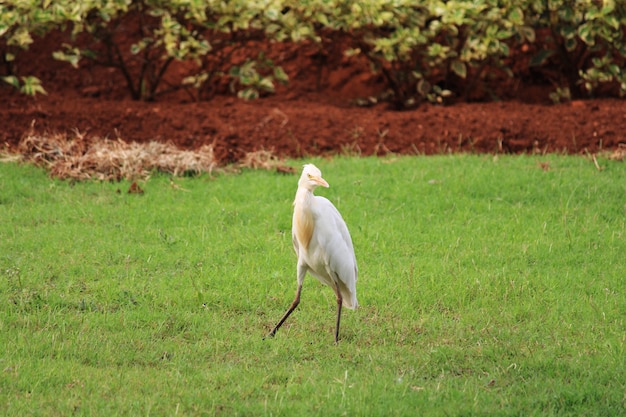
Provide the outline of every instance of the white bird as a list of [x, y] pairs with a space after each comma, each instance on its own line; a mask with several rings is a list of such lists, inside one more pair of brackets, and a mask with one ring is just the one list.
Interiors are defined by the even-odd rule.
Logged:
[[357, 307], [356, 286], [358, 271], [352, 240], [346, 224], [336, 207], [327, 199], [313, 194], [314, 189], [319, 186], [328, 188], [329, 184], [322, 177], [321, 171], [314, 164], [305, 164], [299, 181], [295, 199], [292, 226], [292, 235], [293, 245], [298, 258], [297, 265], [297, 289], [295, 298], [287, 311], [268, 336], [272, 337], [299, 304], [303, 281], [307, 272], [335, 291], [337, 302], [337, 314], [335, 336], [335, 343], [338, 343], [342, 305], [352, 310]]

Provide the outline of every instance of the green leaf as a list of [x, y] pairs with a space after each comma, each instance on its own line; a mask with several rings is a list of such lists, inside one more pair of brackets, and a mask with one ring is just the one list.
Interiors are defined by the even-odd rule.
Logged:
[[274, 23], [271, 23], [265, 26], [265, 33], [270, 34], [277, 34], [283, 28], [279, 25]]
[[247, 101], [247, 100], [251, 100], [258, 99], [259, 97], [259, 92], [254, 88], [246, 88], [246, 89], [239, 91], [237, 94], [238, 97]]
[[265, 17], [266, 17], [270, 20], [278, 20], [280, 13], [276, 8], [268, 8], [265, 12]]
[[345, 50], [344, 50], [343, 54], [347, 57], [350, 57], [358, 55], [361, 53], [361, 49], [359, 48], [350, 48]]
[[12, 45], [16, 45], [24, 48], [29, 45], [32, 44], [33, 40], [28, 27], [21, 26], [23, 27], [18, 27], [14, 34], [8, 39], [7, 44]]
[[78, 68], [78, 64], [81, 58], [81, 51], [77, 48], [72, 48], [68, 45], [64, 45], [67, 51], [54, 51], [52, 54], [53, 58], [57, 60], [67, 62], [71, 64], [74, 68]]
[[249, 86], [250, 85], [254, 85], [256, 80], [256, 77], [252, 76], [242, 76], [239, 78], [239, 82], [243, 85]]
[[606, 16], [604, 21], [605, 21], [607, 25], [611, 26], [613, 29], [618, 30], [619, 30], [620, 26], [619, 20], [615, 16], [611, 15], [607, 15], [609, 16]]
[[10, 76], [4, 76], [0, 77], [2, 80], [16, 88], [19, 89], [20, 85], [18, 77], [17, 77], [13, 75], [8, 75]]
[[394, 15], [394, 13], [389, 11], [384, 11], [379, 14], [379, 18], [381, 21], [381, 26], [387, 24], [393, 19]]
[[316, 18], [317, 22], [321, 24], [326, 27], [328, 27], [330, 24], [328, 18], [329, 17], [325, 14], [320, 12], [316, 14]]
[[578, 43], [575, 37], [570, 39], [566, 39], [565, 42], [565, 46], [568, 52], [571, 52], [575, 50], [577, 46]]
[[554, 55], [556, 51], [551, 49], [542, 49], [537, 52], [531, 59], [529, 63], [529, 66], [533, 67], [534, 66], [541, 66], [545, 64], [550, 57]]
[[578, 34], [577, 29], [578, 28], [572, 25], [565, 25], [558, 29], [558, 31], [564, 39], [570, 39], [576, 37]]
[[89, 49], [85, 49], [81, 51], [81, 55], [86, 58], [95, 60], [96, 59], [98, 55], [97, 55], [96, 51]]
[[137, 43], [133, 44], [132, 44], [130, 48], [130, 52], [134, 55], [136, 55], [141, 52], [144, 48], [144, 45], [141, 45]]
[[420, 95], [424, 96], [429, 93], [432, 89], [432, 87], [430, 83], [424, 79], [421, 79], [418, 83], [416, 87], [417, 91]]
[[284, 71], [282, 67], [278, 66], [275, 66], [273, 70], [273, 74], [275, 79], [280, 82], [284, 84], [286, 84], [289, 80], [289, 78], [285, 71]]
[[42, 94], [47, 95], [47, 93], [43, 87], [42, 88], [41, 82], [37, 77], [31, 76], [27, 76], [25, 77], [21, 77], [23, 84], [19, 91], [31, 96], [35, 96], [38, 93]]
[[535, 42], [536, 36], [535, 31], [532, 27], [528, 26], [523, 26], [519, 28], [520, 32], [522, 35], [528, 42], [533, 43]]
[[274, 92], [275, 90], [274, 85], [272, 81], [269, 77], [266, 77], [261, 79], [258, 83], [258, 87], [263, 90], [269, 92]]
[[233, 77], [238, 77], [241, 75], [241, 71], [239, 66], [232, 66], [229, 70], [228, 74]]
[[510, 12], [508, 16], [508, 20], [515, 25], [519, 25], [523, 24], [524, 20], [524, 14], [522, 9], [518, 7], [514, 7]]
[[587, 23], [585, 23], [578, 28], [578, 35], [581, 39], [584, 42], [588, 45], [590, 45], [594, 44], [594, 36], [591, 29], [591, 25]]
[[451, 63], [451, 67], [452, 71], [460, 77], [464, 79], [466, 78], [467, 74], [467, 68], [465, 63], [459, 60], [453, 60]]
[[505, 43], [500, 43], [499, 48], [500, 51], [502, 56], [508, 57], [510, 55], [510, 51], [509, 46]]

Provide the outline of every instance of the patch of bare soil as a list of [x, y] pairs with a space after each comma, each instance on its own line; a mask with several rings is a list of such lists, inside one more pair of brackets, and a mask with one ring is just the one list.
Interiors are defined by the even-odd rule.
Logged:
[[299, 157], [310, 155], [343, 153], [367, 155], [400, 154], [430, 154], [450, 152], [506, 152], [510, 153], [541, 152], [593, 153], [603, 150], [617, 149], [626, 142], [626, 101], [617, 99], [586, 100], [554, 105], [547, 100], [547, 90], [539, 85], [518, 86], [504, 95], [511, 98], [503, 102], [459, 103], [444, 106], [425, 104], [415, 109], [399, 112], [382, 103], [367, 108], [354, 105], [354, 99], [375, 95], [383, 91], [381, 81], [369, 72], [367, 64], [359, 60], [337, 57], [321, 61], [309, 48], [293, 48], [278, 52], [275, 61], [285, 68], [291, 79], [290, 85], [279, 89], [275, 95], [249, 102], [227, 95], [219, 95], [211, 101], [195, 102], [182, 91], [162, 95], [154, 102], [138, 102], [129, 99], [120, 75], [111, 69], [84, 64], [78, 70], [52, 59], [50, 46], [39, 40], [29, 52], [19, 56], [21, 72], [40, 76], [49, 95], [32, 98], [17, 94], [8, 87], [0, 86], [0, 142], [15, 147], [26, 134], [61, 134], [78, 131], [81, 135], [94, 138], [122, 139], [127, 142], [167, 142], [184, 149], [195, 149], [212, 144], [216, 160], [222, 164], [243, 160], [248, 152], [269, 151], [278, 156]]

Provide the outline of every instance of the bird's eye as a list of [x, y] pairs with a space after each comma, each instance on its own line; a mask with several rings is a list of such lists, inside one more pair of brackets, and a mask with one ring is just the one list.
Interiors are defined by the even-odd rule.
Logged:
[[307, 174], [308, 178], [311, 179], [312, 177], [312, 175], [311, 174]]

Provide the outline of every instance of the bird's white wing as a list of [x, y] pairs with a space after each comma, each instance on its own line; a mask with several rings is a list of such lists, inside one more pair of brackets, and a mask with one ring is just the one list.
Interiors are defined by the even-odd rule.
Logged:
[[330, 272], [340, 280], [340, 287], [345, 300], [348, 306], [352, 307], [356, 307], [356, 283], [358, 276], [358, 269], [352, 241], [349, 231], [345, 222], [336, 207], [327, 199], [320, 196], [316, 196], [314, 209], [315, 213], [315, 225], [314, 240], [319, 246], [318, 250], [323, 251], [324, 260]]

